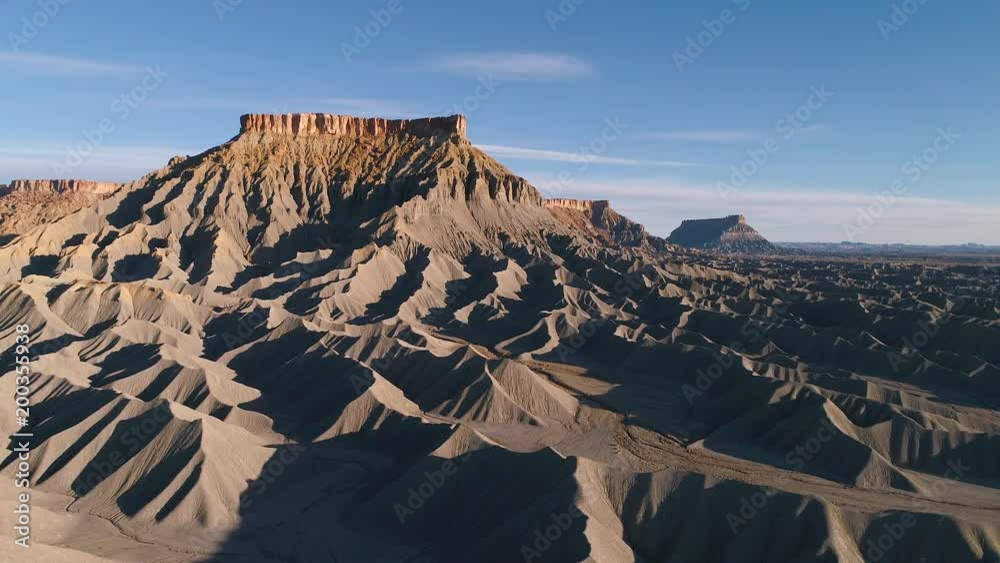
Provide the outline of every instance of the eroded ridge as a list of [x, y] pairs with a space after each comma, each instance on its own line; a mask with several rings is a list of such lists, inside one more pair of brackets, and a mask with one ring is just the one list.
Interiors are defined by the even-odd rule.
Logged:
[[[32, 553], [69, 553], [60, 560], [245, 563], [271, 561], [395, 563], [424, 561], [502, 563], [520, 561], [552, 524], [560, 530], [540, 561], [619, 563], [646, 561], [961, 563], [1000, 561], [1000, 483], [996, 452], [1000, 423], [1000, 272], [995, 266], [903, 263], [679, 252], [621, 214], [583, 202], [543, 205], [537, 189], [475, 147], [452, 136], [373, 138], [249, 134], [192, 158], [179, 160], [77, 211], [49, 219], [0, 245], [0, 356], [14, 357], [19, 324], [31, 327], [33, 512], [46, 527]], [[12, 498], [19, 459], [13, 451], [0, 458], [0, 496]], [[0, 394], [15, 396], [13, 371], [0, 378]], [[0, 401], [0, 420], [15, 421], [15, 402]]]

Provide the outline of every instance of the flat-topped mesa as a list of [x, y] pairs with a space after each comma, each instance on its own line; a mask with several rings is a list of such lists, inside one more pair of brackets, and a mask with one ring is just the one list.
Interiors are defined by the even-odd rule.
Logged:
[[682, 221], [682, 225], [716, 225], [722, 228], [732, 227], [738, 225], [746, 225], [747, 221], [744, 215], [732, 215], [721, 218], [701, 219], [691, 219]]
[[608, 200], [583, 200], [558, 198], [546, 199], [543, 205], [548, 208], [566, 208], [586, 212], [592, 212], [596, 209], [600, 210], [611, 207]]
[[467, 121], [465, 115], [458, 115], [412, 119], [397, 119], [369, 118], [343, 115], [306, 113], [308, 114], [249, 114], [241, 116], [241, 133], [254, 132], [305, 136], [334, 135], [360, 137], [380, 137], [405, 134], [422, 137], [429, 137], [458, 135], [465, 140], [467, 133]]
[[102, 195], [110, 193], [118, 189], [123, 184], [116, 183], [74, 179], [44, 179], [40, 180], [16, 179], [2, 193], [28, 192], [43, 193], [90, 193]]
[[671, 243], [690, 248], [714, 250], [725, 252], [748, 253], [772, 253], [776, 251], [775, 247], [746, 222], [746, 218], [742, 215], [731, 215], [721, 218], [690, 220], [684, 220], [680, 226], [672, 232], [667, 240]]

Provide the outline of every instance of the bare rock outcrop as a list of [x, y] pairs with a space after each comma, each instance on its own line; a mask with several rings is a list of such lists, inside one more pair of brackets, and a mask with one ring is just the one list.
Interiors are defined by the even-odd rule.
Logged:
[[119, 188], [122, 184], [117, 183], [75, 179], [16, 179], [0, 193], [29, 192], [76, 193], [108, 194]]
[[118, 190], [123, 184], [73, 179], [48, 179], [38, 180], [18, 179], [5, 186], [0, 186], [0, 243], [12, 236], [22, 233], [35, 226], [48, 223], [60, 217], [91, 205]]
[[683, 221], [680, 227], [674, 230], [668, 238], [668, 242], [689, 248], [736, 253], [771, 253], [776, 252], [777, 248], [746, 222], [746, 218], [742, 215], [732, 215], [721, 218], [690, 220]]
[[669, 246], [664, 239], [649, 234], [642, 225], [623, 216], [612, 209], [608, 200], [582, 200], [562, 198], [544, 200], [544, 204], [547, 209], [563, 222], [578, 228], [594, 230], [603, 238], [626, 247], [643, 248], [654, 251], [666, 251]]
[[[109, 194], [20, 191], [0, 199], [0, 227], [22, 228], [2, 219], [5, 202], [39, 200], [36, 227], [0, 241], [0, 354], [13, 366], [24, 324], [30, 328], [31, 494], [41, 533], [31, 537], [34, 559], [0, 546], [0, 559], [21, 561], [422, 562], [504, 563], [535, 558], [566, 563], [679, 561], [860, 563], [872, 544], [895, 543], [875, 558], [886, 563], [1000, 563], [1000, 476], [996, 455], [1000, 430], [999, 269], [648, 251], [657, 239], [601, 201], [544, 201], [533, 186], [457, 135], [364, 137], [247, 132], [189, 159], [181, 159]], [[20, 384], [6, 372], [0, 379], [0, 429], [15, 433]], [[0, 458], [0, 491], [13, 491], [21, 460], [12, 450]], [[713, 227], [722, 239], [749, 229], [739, 217]], [[542, 546], [538, 538], [554, 521], [561, 536]], [[96, 201], [65, 215], [53, 211], [79, 199]], [[934, 335], [910, 344], [931, 322]]]
[[[442, 214], [431, 207], [469, 201], [517, 203], [537, 207], [537, 216], [545, 215], [541, 208], [542, 198], [533, 186], [469, 143], [465, 137], [466, 125], [464, 116], [403, 120], [393, 120], [317, 114], [288, 114], [284, 115], [248, 115], [241, 118], [241, 133], [232, 142], [208, 151], [205, 162], [181, 162], [176, 168], [190, 167], [206, 174], [224, 168], [232, 179], [238, 173], [247, 189], [236, 189], [231, 195], [243, 198], [249, 192], [266, 200], [292, 198], [297, 203], [288, 210], [301, 220], [330, 222], [337, 215], [336, 222], [370, 218], [399, 206], [404, 217]], [[297, 166], [309, 169], [311, 173], [295, 180], [271, 177], [278, 170], [293, 169]], [[274, 224], [286, 224], [289, 218], [274, 218]], [[237, 183], [231, 182], [222, 187], [227, 191]], [[494, 227], [498, 232], [505, 225], [501, 222]]]
[[367, 118], [343, 115], [323, 114], [249, 114], [241, 116], [241, 133], [258, 132], [311, 136], [318, 135], [336, 135], [360, 137], [380, 137], [405, 134], [421, 137], [445, 136], [456, 135], [464, 139], [467, 132], [467, 122], [465, 116], [459, 115], [413, 119], [399, 119]]
[[545, 206], [548, 208], [564, 208], [589, 213], [593, 213], [595, 209], [599, 211], [610, 207], [609, 201], [605, 200], [584, 200], [559, 198], [545, 200]]

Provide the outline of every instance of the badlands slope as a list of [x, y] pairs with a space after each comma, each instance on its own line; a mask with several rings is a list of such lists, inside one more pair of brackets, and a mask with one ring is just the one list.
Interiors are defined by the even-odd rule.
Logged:
[[666, 240], [649, 234], [643, 226], [621, 215], [611, 208], [609, 200], [580, 200], [557, 198], [545, 200], [544, 205], [558, 219], [580, 230], [588, 232], [610, 244], [633, 248], [639, 248], [654, 252], [679, 251], [680, 248], [669, 245]]
[[46, 223], [90, 205], [119, 188], [121, 184], [78, 180], [13, 180], [9, 186], [0, 186], [0, 243], [4, 243], [32, 227], [42, 223]]
[[[0, 347], [5, 365], [12, 365], [16, 324], [32, 329], [33, 543], [27, 553], [5, 536], [0, 555], [14, 561], [413, 562], [906, 562], [1000, 561], [1000, 400], [1000, 274], [988, 267], [737, 258], [680, 252], [594, 206], [545, 203], [536, 189], [467, 142], [464, 117], [393, 121], [314, 115], [244, 116], [241, 134], [221, 146], [158, 170], [67, 216], [39, 222], [0, 246]], [[3, 534], [11, 533], [14, 454], [0, 461]], [[15, 433], [12, 400], [0, 402], [0, 431]], [[13, 396], [13, 377], [0, 377], [3, 397]]]

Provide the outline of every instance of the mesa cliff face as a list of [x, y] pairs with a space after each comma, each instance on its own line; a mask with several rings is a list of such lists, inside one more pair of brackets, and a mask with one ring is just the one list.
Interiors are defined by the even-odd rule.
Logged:
[[[204, 158], [180, 165], [177, 170], [191, 170], [194, 181], [183, 181], [177, 189], [200, 204], [191, 210], [196, 221], [213, 214], [219, 222], [248, 225], [251, 239], [244, 243], [251, 248], [272, 247], [298, 229], [344, 230], [345, 235], [358, 236], [356, 227], [369, 221], [386, 222], [370, 228], [394, 229], [433, 247], [468, 247], [471, 236], [484, 246], [494, 245], [499, 234], [531, 238], [550, 227], [557, 223], [541, 206], [542, 198], [534, 187], [465, 140], [465, 116], [440, 117], [409, 120], [388, 120], [314, 114], [243, 116], [241, 132], [234, 140], [207, 152]], [[217, 199], [231, 202], [228, 208], [200, 205]], [[226, 179], [203, 187], [197, 178], [214, 177]], [[207, 189], [212, 195], [206, 198], [196, 197], [197, 192]], [[274, 202], [260, 209], [259, 201]], [[486, 234], [493, 242], [480, 238]]]
[[682, 225], [673, 231], [667, 240], [671, 243], [690, 248], [723, 252], [742, 253], [771, 253], [777, 251], [776, 247], [749, 225], [743, 215], [733, 215], [722, 218], [691, 220], [682, 221]]
[[596, 210], [600, 211], [610, 207], [609, 201], [605, 200], [584, 200], [560, 198], [546, 199], [544, 203], [547, 208], [564, 208], [588, 213], [592, 213]]
[[562, 198], [546, 199], [544, 205], [551, 213], [564, 222], [579, 228], [595, 229], [601, 237], [625, 247], [641, 248], [656, 252], [672, 250], [664, 239], [649, 234], [644, 226], [621, 215], [611, 208], [609, 200], [582, 200]]
[[108, 194], [119, 188], [123, 184], [75, 179], [41, 179], [37, 180], [23, 179], [14, 179], [5, 191], [0, 189], [0, 193], [27, 192], [78, 193]]
[[465, 116], [461, 115], [415, 119], [395, 119], [369, 118], [329, 114], [249, 114], [241, 116], [241, 133], [254, 132], [299, 135], [338, 135], [358, 137], [383, 137], [397, 135], [409, 135], [424, 137], [456, 135], [464, 139], [467, 133], [467, 122]]
[[16, 179], [6, 186], [0, 186], [0, 242], [11, 236], [22, 233], [38, 225], [46, 223], [90, 205], [118, 190], [123, 184], [74, 179], [52, 179], [38, 180]]

